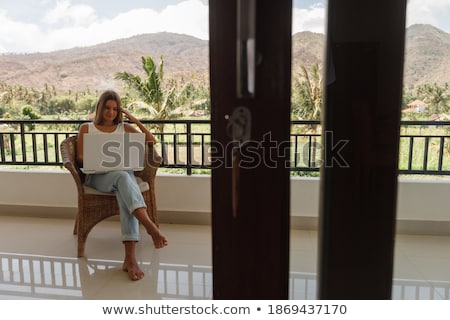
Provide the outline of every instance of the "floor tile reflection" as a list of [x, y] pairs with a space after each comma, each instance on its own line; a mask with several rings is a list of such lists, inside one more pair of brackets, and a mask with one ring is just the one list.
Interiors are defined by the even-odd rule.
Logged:
[[[76, 258], [76, 241], [72, 234], [73, 222], [67, 219], [20, 218], [0, 216], [0, 299], [118, 299], [136, 300], [181, 299], [185, 300], [212, 299], [211, 236], [211, 228], [207, 226], [177, 225], [162, 225], [162, 229], [169, 239], [171, 245], [161, 250], [154, 249], [150, 239], [145, 238], [139, 243], [137, 251], [141, 267], [146, 274], [143, 280], [132, 282], [122, 268], [123, 248], [120, 239], [118, 222], [113, 220], [103, 222], [91, 232], [86, 249], [86, 258]], [[447, 252], [450, 247], [450, 237], [434, 237], [398, 235], [396, 243], [394, 272], [393, 299], [399, 300], [410, 299], [443, 299], [450, 300], [450, 257]], [[317, 290], [317, 232], [292, 230], [291, 235], [291, 246], [289, 292], [290, 299], [312, 300], [316, 298]]]

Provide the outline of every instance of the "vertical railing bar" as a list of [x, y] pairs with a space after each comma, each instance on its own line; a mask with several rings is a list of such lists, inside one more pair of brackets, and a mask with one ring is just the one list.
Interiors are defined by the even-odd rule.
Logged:
[[163, 161], [163, 164], [168, 165], [167, 160], [168, 162], [166, 149], [165, 142], [165, 135], [164, 133], [160, 133], [161, 147], [161, 153]]
[[54, 133], [54, 143], [55, 159], [55, 163], [59, 163], [60, 162], [59, 157], [60, 159], [59, 154], [59, 137], [57, 133]]
[[177, 134], [175, 133], [172, 134], [173, 138], [173, 161], [175, 165], [178, 165], [178, 152], [177, 147], [178, 149]]
[[22, 121], [20, 124], [20, 134], [21, 140], [22, 158], [22, 162], [26, 162], [27, 161], [26, 148], [25, 129], [25, 125]]
[[312, 140], [312, 136], [310, 135], [308, 135], [308, 168], [311, 168], [312, 166], [312, 146], [313, 148]]
[[6, 162], [5, 149], [6, 144], [5, 146], [4, 134], [2, 133], [0, 133], [0, 158], [2, 162]]
[[312, 139], [311, 154], [312, 152], [311, 159], [312, 159], [311, 164], [311, 168], [315, 168], [317, 164], [317, 137], [313, 134], [310, 136], [312, 137], [311, 141]]
[[410, 136], [409, 150], [408, 163], [408, 170], [411, 171], [412, 169], [412, 163], [413, 153], [414, 141], [414, 137], [412, 136]]
[[33, 162], [36, 163], [38, 162], [37, 148], [36, 141], [36, 133], [32, 132], [34, 133], [31, 133], [32, 137], [32, 142], [33, 158]]
[[201, 166], [205, 166], [205, 134], [202, 134], [201, 137]]
[[192, 138], [191, 133], [192, 135], [191, 121], [187, 121], [186, 124], [186, 134], [187, 142], [186, 140], [187, 156], [187, 164], [186, 162], [187, 170], [187, 175], [192, 175]]
[[47, 164], [49, 160], [48, 153], [48, 135], [49, 134], [45, 133], [43, 135], [43, 141], [44, 157], [45, 161]]
[[430, 137], [424, 137], [425, 142], [424, 143], [424, 148], [423, 153], [424, 151], [423, 158], [423, 169], [425, 172], [428, 171], [428, 157], [429, 141]]
[[14, 133], [10, 133], [10, 141], [11, 153], [11, 157], [12, 163], [16, 163], [16, 153], [15, 138]]
[[443, 171], [443, 167], [442, 169], [443, 164], [443, 160], [445, 144], [444, 145], [445, 139], [444, 135], [443, 137], [442, 135], [440, 138], [438, 162], [438, 171], [441, 172]]

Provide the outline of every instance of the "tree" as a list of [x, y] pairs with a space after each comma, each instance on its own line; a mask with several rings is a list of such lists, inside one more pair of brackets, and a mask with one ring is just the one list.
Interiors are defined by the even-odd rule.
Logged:
[[305, 66], [300, 66], [300, 72], [295, 76], [294, 74], [293, 97], [293, 104], [295, 104], [296, 109], [294, 109], [299, 119], [316, 120], [320, 119], [322, 104], [322, 78], [319, 72], [319, 68], [318, 64], [312, 64], [309, 73]]
[[321, 116], [322, 102], [323, 101], [322, 78], [319, 69], [319, 65], [316, 63], [311, 65], [309, 73], [305, 66], [301, 65], [300, 70], [293, 78], [294, 82], [292, 88], [292, 115], [294, 119], [303, 120], [319, 120]]
[[[125, 71], [116, 73], [114, 78], [124, 81], [127, 86], [135, 90], [138, 96], [146, 105], [151, 116], [156, 120], [164, 120], [173, 119], [179, 117], [181, 113], [179, 106], [177, 87], [175, 83], [169, 88], [163, 88], [164, 70], [164, 61], [161, 55], [161, 62], [158, 67], [156, 65], [151, 57], [142, 57], [142, 66], [147, 77], [143, 80], [139, 75], [135, 75]], [[134, 103], [136, 105], [140, 105], [130, 97], [125, 97], [124, 101], [131, 105]], [[159, 124], [157, 127], [158, 131], [162, 133], [164, 129], [164, 124]]]
[[48, 114], [67, 114], [75, 110], [75, 103], [72, 99], [64, 97], [60, 98], [55, 98], [51, 99], [48, 103], [47, 110]]
[[186, 109], [200, 111], [203, 115], [210, 114], [210, 97], [209, 86], [202, 83], [195, 84], [189, 81], [183, 87], [180, 91], [179, 95], [179, 100], [181, 105]]
[[[321, 116], [322, 102], [323, 101], [322, 78], [319, 69], [319, 65], [316, 63], [311, 65], [310, 73], [303, 64], [302, 66], [301, 64], [299, 73], [293, 77], [292, 96], [292, 112], [291, 110], [292, 117], [301, 120], [319, 120]], [[315, 137], [313, 137], [311, 152], [311, 157], [314, 163], [316, 160], [318, 151]], [[301, 131], [312, 131], [316, 134], [320, 127], [316, 125], [308, 125]]]
[[[21, 111], [22, 115], [22, 118], [26, 120], [34, 120], [39, 119], [41, 118], [39, 114], [35, 112], [32, 106], [30, 105], [26, 105], [24, 106], [23, 106]], [[28, 124], [28, 127], [30, 131], [34, 130], [34, 124]]]
[[40, 119], [40, 115], [34, 111], [32, 106], [30, 105], [24, 105], [22, 109], [22, 113], [23, 119], [29, 119], [31, 120]]
[[3, 85], [1, 90], [3, 91], [0, 94], [0, 102], [1, 102], [6, 105], [12, 103], [13, 99], [14, 99], [12, 87], [7, 85]]
[[417, 95], [424, 98], [422, 100], [428, 104], [430, 116], [432, 114], [440, 114], [449, 113], [450, 109], [449, 101], [450, 101], [449, 87], [447, 83], [443, 86], [440, 86], [435, 83], [434, 85], [426, 84], [422, 85], [417, 88]]

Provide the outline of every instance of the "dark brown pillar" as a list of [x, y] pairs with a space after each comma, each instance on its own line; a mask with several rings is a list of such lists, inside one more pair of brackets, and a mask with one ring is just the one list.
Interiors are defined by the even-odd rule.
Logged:
[[321, 174], [319, 271], [319, 299], [391, 299], [397, 191], [397, 179], [400, 109], [402, 94], [406, 0], [377, 0], [371, 1], [349, 0], [329, 0], [327, 36], [328, 45], [324, 116], [323, 120], [324, 158]]
[[[237, 73], [238, 57], [244, 52], [237, 47], [237, 1], [223, 0], [213, 0], [209, 2], [210, 12], [210, 69], [213, 154], [212, 193], [213, 269], [213, 299], [288, 299], [289, 261], [289, 170], [288, 166], [289, 152], [288, 146], [290, 126], [291, 31], [291, 1], [256, 1], [255, 31], [256, 47], [256, 71], [254, 95], [239, 91], [238, 77], [245, 76], [245, 72]], [[242, 137], [244, 143], [233, 140], [233, 129], [230, 125], [234, 112], [244, 106], [252, 123], [247, 123], [248, 137]]]

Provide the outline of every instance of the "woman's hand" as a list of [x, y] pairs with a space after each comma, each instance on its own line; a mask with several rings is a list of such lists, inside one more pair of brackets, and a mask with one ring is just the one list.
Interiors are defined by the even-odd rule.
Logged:
[[[128, 111], [122, 108], [121, 111], [126, 118], [131, 122], [137, 125], [140, 130], [146, 135], [146, 141], [150, 141], [154, 143], [157, 143], [156, 139], [150, 131], [135, 117]], [[135, 133], [137, 129], [131, 128], [133, 127], [129, 125], [125, 125], [127, 131], [128, 130], [134, 130]]]
[[140, 121], [135, 117], [128, 111], [122, 108], [121, 107], [121, 111], [126, 118], [131, 122], [136, 124]]

